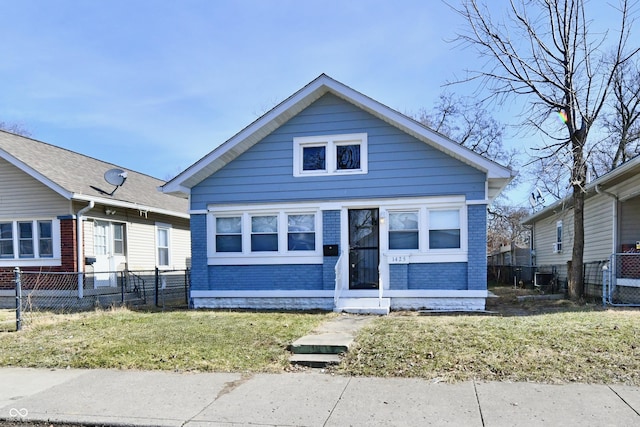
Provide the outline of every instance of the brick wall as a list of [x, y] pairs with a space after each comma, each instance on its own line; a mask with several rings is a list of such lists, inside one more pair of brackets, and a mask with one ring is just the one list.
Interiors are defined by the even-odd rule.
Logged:
[[322, 290], [322, 272], [323, 266], [318, 264], [309, 265], [305, 264], [299, 265], [253, 265], [231, 266], [209, 266], [210, 289], [215, 290]]
[[408, 264], [408, 280], [407, 289], [424, 289], [467, 290], [467, 263], [425, 263], [421, 264]]
[[191, 289], [196, 290], [205, 290], [209, 289], [209, 281], [207, 253], [207, 242], [206, 215], [202, 214], [192, 215], [190, 217], [191, 241]]
[[[332, 210], [330, 211], [323, 211], [323, 245], [338, 245], [339, 252], [344, 249], [339, 247], [340, 239], [340, 210]], [[335, 266], [338, 260], [338, 256], [329, 256], [323, 258], [322, 277], [323, 289], [330, 290], [335, 289]]]
[[486, 231], [486, 205], [469, 205], [467, 213], [468, 217], [468, 287], [469, 290], [487, 290], [487, 265], [486, 244], [487, 240]]

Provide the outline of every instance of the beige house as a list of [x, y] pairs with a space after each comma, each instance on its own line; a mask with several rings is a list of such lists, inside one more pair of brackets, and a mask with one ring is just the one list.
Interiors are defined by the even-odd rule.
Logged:
[[[588, 184], [586, 190], [584, 216], [585, 230], [584, 261], [585, 265], [601, 263], [603, 265], [611, 258], [612, 254], [634, 252], [640, 248], [640, 177], [640, 155]], [[567, 279], [567, 265], [571, 261], [573, 244], [573, 211], [572, 198], [568, 197], [545, 208], [526, 219], [523, 224], [532, 226], [532, 246], [535, 266], [556, 266], [560, 281]]]
[[[190, 242], [188, 204], [187, 200], [164, 194], [156, 190], [164, 181], [134, 171], [121, 169], [111, 164], [36, 140], [0, 131], [0, 256], [0, 287], [12, 287], [13, 268], [51, 272], [79, 272], [96, 273], [94, 287], [114, 286], [114, 275], [106, 273], [125, 270], [185, 269], [190, 263]], [[122, 182], [121, 186], [110, 184], [114, 177]]]

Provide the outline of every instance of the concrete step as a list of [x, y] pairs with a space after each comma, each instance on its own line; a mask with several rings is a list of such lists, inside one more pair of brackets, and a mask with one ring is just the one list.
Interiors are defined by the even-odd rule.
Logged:
[[388, 315], [390, 311], [390, 298], [382, 298], [382, 299], [370, 297], [371, 298], [341, 298], [338, 300], [334, 309], [335, 312], [342, 312], [358, 314], [365, 314]]
[[290, 351], [295, 354], [338, 354], [347, 352], [353, 341], [353, 336], [345, 333], [320, 333], [322, 334], [307, 335], [293, 342], [290, 347]]
[[321, 368], [325, 367], [329, 365], [335, 365], [340, 363], [342, 358], [337, 354], [316, 354], [296, 354], [292, 355], [289, 359], [291, 364], [295, 364], [317, 368]]

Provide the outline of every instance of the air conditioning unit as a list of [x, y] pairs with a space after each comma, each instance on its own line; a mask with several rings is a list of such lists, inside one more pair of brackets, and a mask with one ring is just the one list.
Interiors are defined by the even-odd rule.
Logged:
[[557, 242], [553, 244], [553, 253], [561, 253], [562, 251], [562, 244], [561, 242]]

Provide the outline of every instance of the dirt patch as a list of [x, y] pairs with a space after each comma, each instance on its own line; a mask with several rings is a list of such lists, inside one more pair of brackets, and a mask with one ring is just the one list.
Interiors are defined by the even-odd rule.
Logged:
[[602, 310], [602, 305], [591, 302], [579, 301], [573, 301], [566, 299], [563, 294], [542, 294], [538, 291], [534, 289], [515, 288], [512, 286], [503, 286], [499, 287], [492, 287], [488, 290], [495, 296], [486, 299], [486, 310], [504, 316], [521, 316], [576, 311], [591, 311]]

